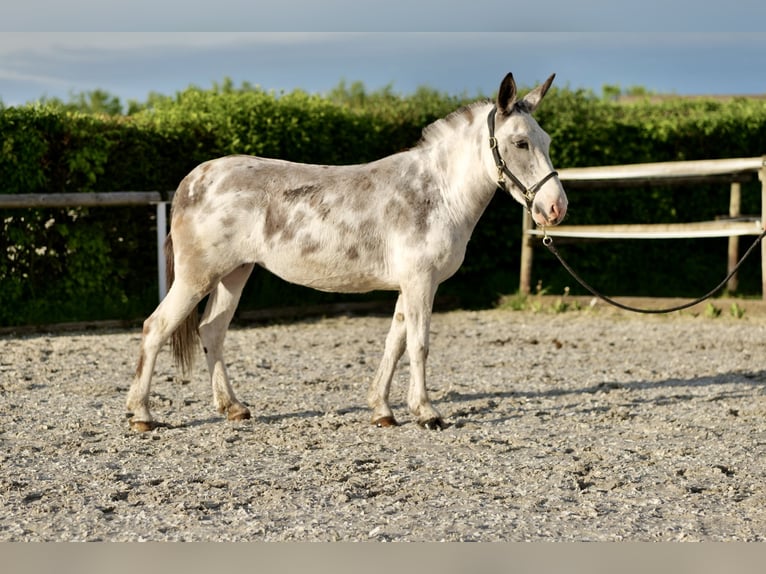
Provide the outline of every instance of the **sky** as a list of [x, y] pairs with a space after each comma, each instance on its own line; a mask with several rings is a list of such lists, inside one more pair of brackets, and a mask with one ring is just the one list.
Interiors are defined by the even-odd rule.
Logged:
[[0, 28], [0, 102], [13, 106], [45, 97], [68, 99], [71, 95], [101, 88], [123, 101], [144, 101], [151, 91], [171, 95], [191, 85], [207, 88], [229, 77], [238, 85], [245, 81], [268, 90], [326, 92], [342, 82], [362, 82], [369, 90], [387, 86], [404, 95], [423, 85], [455, 95], [492, 95], [507, 71], [513, 72], [520, 86], [530, 87], [556, 72], [556, 86], [589, 89], [600, 94], [604, 85], [639, 86], [658, 93], [695, 94], [766, 94], [766, 1], [738, 0], [706, 7], [699, 0], [646, 0], [622, 3], [616, 0], [504, 0], [479, 0], [458, 3], [453, 0], [381, 0], [369, 4], [359, 0], [230, 0], [173, 2], [140, 0], [112, 4], [106, 0], [29, 0], [4, 7]]

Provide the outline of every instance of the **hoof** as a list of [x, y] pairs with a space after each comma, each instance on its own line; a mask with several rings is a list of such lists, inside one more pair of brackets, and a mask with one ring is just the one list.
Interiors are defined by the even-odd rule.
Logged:
[[228, 408], [227, 414], [227, 419], [230, 421], [236, 421], [249, 420], [251, 416], [250, 410], [241, 405], [233, 405]]
[[153, 430], [159, 426], [155, 421], [137, 421], [131, 419], [129, 422], [131, 429], [138, 432], [148, 432]]
[[447, 427], [446, 423], [440, 418], [433, 418], [417, 423], [423, 428], [429, 430], [442, 430]]
[[372, 421], [372, 424], [379, 428], [388, 427], [394, 427], [399, 425], [393, 416], [385, 416], [380, 418], [379, 418]]

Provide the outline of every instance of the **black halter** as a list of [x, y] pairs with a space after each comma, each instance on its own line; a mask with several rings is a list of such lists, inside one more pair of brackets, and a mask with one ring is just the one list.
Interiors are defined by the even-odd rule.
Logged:
[[531, 212], [533, 201], [536, 194], [543, 185], [550, 179], [558, 175], [557, 171], [552, 171], [535, 184], [528, 188], [511, 172], [502, 158], [499, 151], [498, 142], [494, 134], [495, 128], [495, 116], [497, 111], [497, 107], [493, 106], [488, 116], [489, 140], [490, 146], [498, 172], [497, 185], [502, 191], [509, 192], [506, 184], [505, 175], [522, 191], [523, 197], [526, 203], [527, 210]]

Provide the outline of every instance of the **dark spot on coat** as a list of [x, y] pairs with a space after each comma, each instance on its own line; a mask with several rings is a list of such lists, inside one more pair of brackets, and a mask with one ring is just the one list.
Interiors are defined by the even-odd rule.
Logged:
[[314, 207], [317, 214], [323, 221], [327, 219], [330, 214], [331, 210], [331, 206], [329, 205], [323, 199]]
[[[349, 249], [356, 251], [358, 257], [362, 257], [363, 253], [365, 259], [376, 264], [381, 263], [385, 256], [382, 248], [382, 244], [379, 227], [374, 219], [370, 218], [361, 221], [353, 232], [354, 243]], [[346, 252], [350, 259], [352, 259], [350, 252]]]
[[352, 183], [358, 190], [363, 191], [370, 191], [374, 186], [371, 178], [366, 175], [362, 175]]
[[331, 211], [331, 207], [326, 200], [325, 189], [319, 185], [307, 185], [287, 190], [284, 193], [287, 200], [292, 203], [302, 202], [312, 210], [323, 220], [327, 219]]
[[310, 184], [291, 189], [285, 190], [284, 194], [286, 199], [292, 201], [316, 199], [317, 195], [321, 194], [322, 188], [321, 186]]
[[307, 237], [301, 240], [301, 255], [304, 256], [314, 253], [320, 249], [320, 243], [314, 240], [310, 237]]
[[426, 180], [426, 187], [418, 189], [412, 188], [404, 190], [404, 194], [391, 198], [386, 205], [384, 213], [387, 222], [399, 229], [405, 230], [410, 229], [420, 234], [427, 233], [430, 223], [430, 218], [434, 208], [434, 202]]
[[279, 204], [269, 203], [266, 208], [264, 219], [264, 235], [267, 240], [274, 238], [284, 227], [288, 221], [284, 209]]
[[305, 214], [301, 211], [297, 211], [290, 217], [288, 219], [282, 230], [281, 238], [285, 241], [289, 241], [295, 238], [298, 232], [304, 224]]
[[220, 223], [222, 227], [227, 228], [231, 227], [235, 224], [236, 220], [236, 216], [230, 215], [221, 218]]
[[186, 176], [180, 183], [174, 195], [173, 210], [184, 210], [194, 203], [192, 199], [189, 197], [190, 191], [190, 177]]
[[384, 210], [384, 215], [386, 222], [401, 230], [409, 225], [409, 211], [403, 201], [396, 196], [395, 196], [386, 203]]
[[142, 345], [140, 352], [138, 361], [135, 374], [136, 378], [140, 378], [143, 374], [145, 358], [144, 350]]
[[369, 218], [363, 220], [358, 223], [358, 229], [357, 227], [358, 236], [362, 238], [373, 238], [377, 241], [379, 230], [378, 225], [375, 219]]

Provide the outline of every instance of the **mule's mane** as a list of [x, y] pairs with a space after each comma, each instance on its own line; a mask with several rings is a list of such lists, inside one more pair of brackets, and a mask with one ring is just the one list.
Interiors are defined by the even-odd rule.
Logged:
[[454, 111], [445, 117], [437, 120], [427, 126], [423, 129], [422, 136], [417, 146], [428, 146], [436, 142], [446, 133], [451, 132], [461, 125], [470, 123], [475, 118], [475, 109], [492, 102], [489, 100], [482, 100], [465, 105]]
[[[431, 145], [437, 141], [445, 134], [453, 131], [458, 128], [463, 124], [470, 124], [476, 116], [475, 112], [477, 107], [478, 108], [494, 102], [488, 99], [478, 101], [462, 106], [445, 117], [437, 120], [425, 127], [423, 130], [421, 138], [417, 145], [418, 147]], [[514, 102], [509, 115], [515, 112], [529, 113], [530, 109], [524, 99]]]

